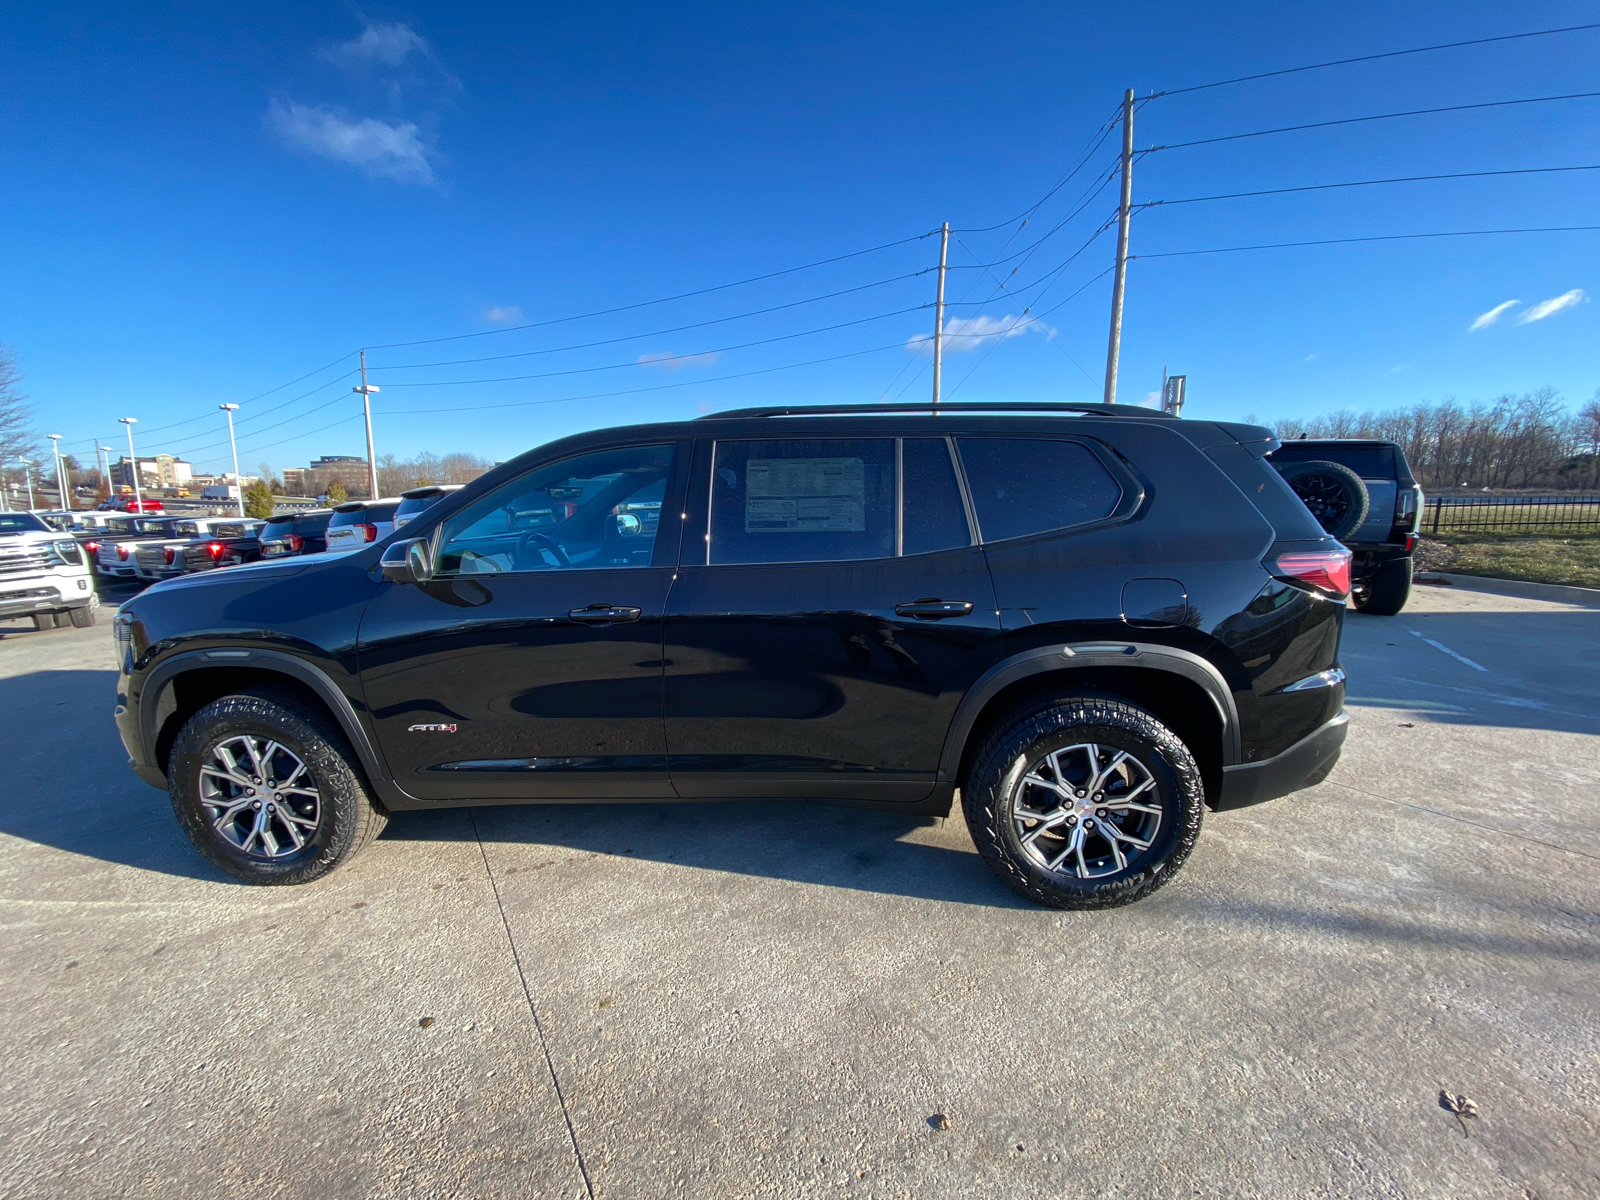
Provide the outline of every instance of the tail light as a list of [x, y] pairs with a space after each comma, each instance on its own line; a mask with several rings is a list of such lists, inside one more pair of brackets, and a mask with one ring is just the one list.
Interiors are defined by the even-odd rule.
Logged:
[[128, 549], [126, 545], [119, 545], [117, 548], [117, 556], [119, 560], [124, 561], [128, 560]]
[[223, 544], [219, 542], [211, 542], [206, 547], [206, 552], [214, 562], [220, 558], [224, 550]]
[[304, 544], [304, 540], [302, 536], [290, 533], [287, 538], [289, 549], [294, 552], [298, 552], [302, 550]]
[[1332, 549], [1283, 552], [1268, 560], [1265, 565], [1274, 576], [1317, 589], [1339, 599], [1347, 598], [1351, 589], [1351, 552], [1342, 545]]
[[362, 531], [364, 542], [371, 542], [375, 541], [378, 535], [378, 530], [376, 525], [371, 523], [358, 523], [356, 527]]
[[89, 541], [85, 543], [85, 547], [88, 552], [92, 554], [97, 553], [100, 548], [100, 543], [93, 541]]
[[172, 547], [166, 547], [163, 550], [164, 565], [170, 566], [174, 564], [176, 557], [176, 550]]

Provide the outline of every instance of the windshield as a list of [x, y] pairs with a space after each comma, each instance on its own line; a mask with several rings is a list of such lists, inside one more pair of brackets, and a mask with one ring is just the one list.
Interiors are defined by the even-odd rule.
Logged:
[[411, 517], [423, 511], [447, 494], [441, 491], [424, 496], [416, 497], [409, 497], [401, 499], [395, 511], [395, 517], [400, 518]]
[[0, 517], [0, 534], [18, 534], [24, 532], [50, 532], [49, 527], [36, 516], [26, 513], [2, 513]]
[[1336, 445], [1301, 445], [1290, 442], [1268, 456], [1270, 461], [1278, 465], [1311, 461], [1331, 461], [1347, 467], [1363, 479], [1396, 479], [1392, 447], [1385, 445], [1356, 446]]
[[281, 539], [287, 537], [292, 530], [293, 517], [283, 519], [275, 519], [268, 522], [261, 528], [259, 536], [263, 540]]
[[370, 504], [362, 509], [336, 512], [330, 520], [328, 528], [332, 529], [367, 523], [379, 523], [393, 520], [398, 502]]

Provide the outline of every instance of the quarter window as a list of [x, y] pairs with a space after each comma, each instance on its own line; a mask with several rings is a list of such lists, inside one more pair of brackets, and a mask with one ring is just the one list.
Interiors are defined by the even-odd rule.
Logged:
[[988, 438], [957, 439], [983, 542], [991, 542], [1090, 523], [1108, 517], [1117, 507], [1123, 490], [1099, 459], [1081, 443], [1063, 440]]
[[668, 444], [603, 451], [562, 460], [535, 470], [491, 492], [452, 517], [442, 526], [435, 569], [436, 576], [647, 566], [651, 563], [674, 448]]

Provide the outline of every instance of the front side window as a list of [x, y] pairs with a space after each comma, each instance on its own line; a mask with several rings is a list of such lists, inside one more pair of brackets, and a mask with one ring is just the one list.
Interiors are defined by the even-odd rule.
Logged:
[[1110, 516], [1121, 499], [1122, 488], [1093, 452], [1081, 443], [1063, 440], [1010, 438], [959, 438], [958, 443], [982, 539], [986, 543], [1090, 523]]
[[650, 566], [674, 450], [670, 444], [607, 450], [566, 459], [537, 469], [487, 494], [449, 519], [441, 528], [435, 575], [459, 575]]

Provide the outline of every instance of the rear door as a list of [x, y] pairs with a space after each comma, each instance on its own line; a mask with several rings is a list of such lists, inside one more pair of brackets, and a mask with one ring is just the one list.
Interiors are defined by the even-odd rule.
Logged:
[[982, 551], [976, 546], [947, 438], [751, 438], [700, 444], [682, 565], [668, 603], [665, 622], [666, 726], [673, 784], [684, 797], [785, 796], [915, 801], [932, 791], [945, 733], [962, 695], [994, 658], [1000, 624]]

